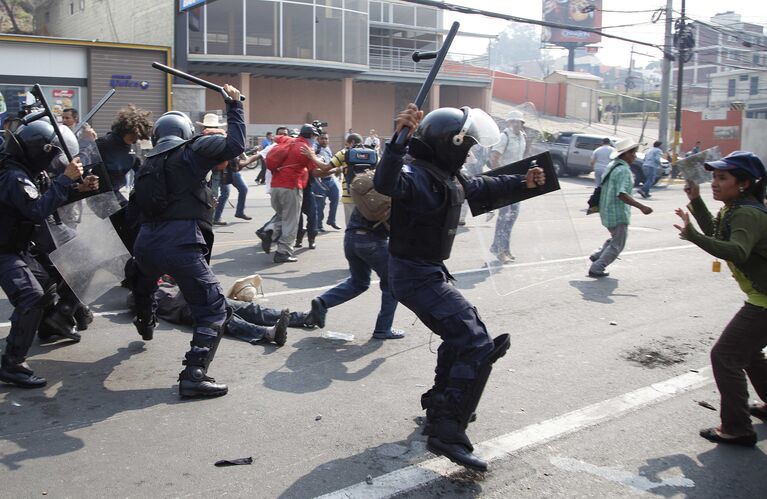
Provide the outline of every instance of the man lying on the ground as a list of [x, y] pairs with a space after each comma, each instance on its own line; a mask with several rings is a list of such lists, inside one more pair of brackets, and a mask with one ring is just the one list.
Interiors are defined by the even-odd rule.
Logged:
[[[287, 338], [287, 327], [312, 327], [305, 324], [306, 312], [291, 312], [287, 309], [280, 310], [264, 307], [252, 302], [234, 300], [226, 298], [226, 305], [234, 311], [231, 319], [227, 324], [223, 334], [235, 337], [252, 344], [261, 343], [274, 343], [278, 346], [284, 345]], [[177, 285], [161, 282], [155, 294], [157, 305], [156, 316], [171, 323], [183, 325], [192, 325], [191, 311]], [[131, 293], [128, 297], [128, 305], [131, 310], [135, 307], [133, 297]]]

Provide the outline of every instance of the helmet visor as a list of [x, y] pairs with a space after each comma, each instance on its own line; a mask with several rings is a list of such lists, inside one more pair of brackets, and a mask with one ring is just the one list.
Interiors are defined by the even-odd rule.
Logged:
[[501, 136], [499, 128], [493, 119], [486, 113], [482, 110], [477, 108], [463, 108], [467, 115], [462, 128], [460, 135], [473, 138], [477, 144], [487, 147], [494, 145], [500, 141]]

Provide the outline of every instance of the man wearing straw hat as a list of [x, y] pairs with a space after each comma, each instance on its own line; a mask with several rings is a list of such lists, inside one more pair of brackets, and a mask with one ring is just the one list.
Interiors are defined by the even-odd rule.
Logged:
[[606, 277], [610, 274], [604, 269], [616, 260], [625, 247], [630, 219], [631, 207], [638, 208], [643, 214], [647, 215], [653, 212], [652, 208], [637, 201], [631, 196], [633, 185], [633, 179], [629, 165], [636, 159], [636, 154], [639, 144], [627, 138], [616, 143], [614, 152], [610, 154], [611, 161], [604, 173], [599, 206], [599, 211], [602, 223], [610, 233], [610, 238], [605, 241], [601, 248], [590, 256], [591, 266], [588, 272], [588, 277], [599, 278]]

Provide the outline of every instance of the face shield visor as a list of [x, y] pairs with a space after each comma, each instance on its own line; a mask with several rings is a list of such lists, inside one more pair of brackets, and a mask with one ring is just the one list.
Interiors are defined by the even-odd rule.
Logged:
[[[51, 170], [58, 173], [63, 172], [69, 162], [59, 140], [58, 136], [55, 136], [51, 143], [44, 146], [45, 151], [52, 156], [50, 164]], [[79, 144], [77, 138], [69, 127], [61, 126], [59, 128], [68, 152], [74, 157], [79, 154]]]
[[499, 128], [493, 119], [481, 109], [464, 107], [460, 109], [464, 112], [464, 121], [460, 132], [453, 137], [453, 145], [460, 146], [466, 137], [470, 137], [474, 139], [475, 143], [485, 147], [489, 147], [494, 145], [500, 141], [501, 135]]

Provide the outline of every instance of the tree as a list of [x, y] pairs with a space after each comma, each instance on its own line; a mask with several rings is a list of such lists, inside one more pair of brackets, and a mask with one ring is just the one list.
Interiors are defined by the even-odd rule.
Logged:
[[0, 32], [18, 34], [33, 34], [33, 22], [32, 11], [35, 9], [29, 1], [21, 0], [0, 0]]
[[489, 50], [489, 60], [492, 67], [511, 69], [513, 71], [516, 64], [529, 61], [540, 61], [542, 57], [541, 53], [540, 36], [531, 25], [516, 23], [511, 23], [504, 31], [500, 33], [495, 41], [491, 42]]

